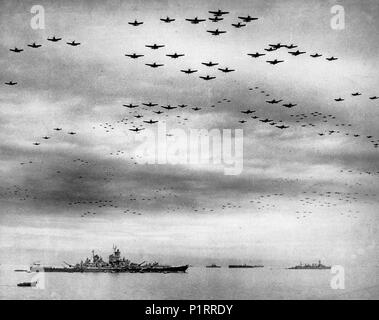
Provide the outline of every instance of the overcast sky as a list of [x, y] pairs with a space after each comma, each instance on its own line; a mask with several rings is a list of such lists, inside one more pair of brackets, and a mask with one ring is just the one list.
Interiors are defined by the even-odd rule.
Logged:
[[[330, 263], [344, 263], [361, 258], [377, 262], [375, 251], [379, 179], [379, 148], [373, 147], [379, 138], [378, 119], [379, 101], [368, 98], [379, 94], [378, 57], [378, 5], [376, 1], [343, 1], [346, 28], [334, 31], [330, 26], [332, 1], [182, 1], [157, 1], [64, 1], [39, 1], [45, 10], [45, 30], [33, 30], [30, 25], [32, 1], [2, 1], [0, 13], [0, 79], [0, 258], [29, 263], [36, 255], [56, 264], [62, 256], [70, 258], [97, 248], [105, 256], [116, 242], [121, 250], [137, 257], [144, 256], [191, 263], [190, 259], [240, 259], [244, 261], [291, 261], [323, 259]], [[140, 143], [129, 129], [135, 127], [156, 128], [142, 122], [151, 119], [166, 123], [168, 129], [243, 129], [243, 172], [238, 175], [225, 176], [222, 165], [135, 165], [134, 151]], [[195, 25], [184, 18], [210, 18], [208, 11], [220, 9], [231, 12], [218, 23], [208, 21]], [[285, 47], [269, 53], [263, 49], [279, 42], [296, 45], [307, 54], [292, 56]], [[239, 29], [230, 26], [247, 14], [260, 18]], [[268, 118], [290, 127], [283, 130], [258, 120]], [[166, 110], [160, 107], [168, 105], [188, 104], [186, 108]], [[205, 31], [217, 28], [228, 32], [217, 37]], [[240, 112], [249, 108], [255, 110], [256, 120]], [[144, 46], [152, 43], [165, 44], [164, 48], [152, 50]], [[246, 55], [255, 52], [267, 53], [256, 60]], [[135, 60], [124, 56], [134, 52], [145, 55]], [[184, 57], [172, 60], [165, 54], [184, 53]], [[144, 64], [153, 62], [165, 64], [155, 70]], [[143, 107], [141, 103], [150, 101], [160, 104], [153, 108]], [[229, 67], [235, 71], [224, 75], [217, 67]], [[211, 60], [220, 64], [211, 68], [200, 64]], [[180, 69], [195, 68], [197, 73], [186, 75]], [[177, 19], [169, 24], [158, 20], [167, 16]], [[285, 61], [277, 65], [269, 65], [266, 60], [276, 59]], [[204, 82], [199, 76], [208, 74], [217, 78]], [[145, 23], [137, 27], [127, 24], [136, 19]], [[137, 109], [127, 109], [122, 104], [140, 104]], [[34, 42], [43, 46], [35, 50], [26, 45]], [[58, 42], [46, 41], [53, 36], [64, 38]], [[15, 47], [25, 49], [18, 54], [8, 50]], [[65, 44], [74, 40], [82, 44], [74, 47]], [[298, 105], [290, 109], [281, 105], [290, 102]], [[284, 100], [278, 104], [267, 104], [270, 99]], [[318, 58], [309, 57], [317, 52], [324, 56]], [[15, 86], [4, 85], [9, 81], [18, 82]], [[330, 63], [325, 57], [339, 57]], [[133, 118], [137, 114], [143, 115], [142, 119]], [[161, 109], [160, 115], [151, 112]]]

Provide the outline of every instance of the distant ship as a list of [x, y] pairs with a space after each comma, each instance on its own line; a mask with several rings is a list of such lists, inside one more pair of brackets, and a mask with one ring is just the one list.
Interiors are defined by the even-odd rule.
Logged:
[[287, 269], [297, 270], [301, 270], [305, 269], [309, 270], [320, 270], [331, 269], [331, 266], [327, 266], [322, 264], [320, 259], [316, 265], [316, 263], [310, 264], [304, 264], [300, 263], [299, 265], [292, 267], [291, 267]]
[[250, 265], [245, 264], [241, 265], [230, 265], [227, 267], [232, 268], [262, 268], [265, 266], [261, 265]]
[[207, 265], [206, 268], [221, 268], [221, 266], [214, 264], [210, 264], [212, 265]]
[[35, 282], [26, 282], [18, 283], [17, 286], [20, 287], [36, 287], [37, 285], [37, 281], [33, 281]]
[[74, 265], [69, 264], [65, 262], [66, 266], [60, 267], [46, 266], [42, 266], [38, 263], [33, 264], [30, 268], [30, 272], [65, 272], [69, 273], [82, 272], [89, 272], [94, 273], [98, 272], [113, 273], [173, 273], [185, 272], [188, 269], [189, 265], [174, 266], [164, 265], [160, 265], [156, 262], [152, 263], [147, 263], [143, 262], [138, 264], [121, 257], [121, 252], [115, 245], [113, 248], [114, 253], [109, 256], [108, 262], [105, 262], [102, 257], [96, 254], [92, 250], [92, 259], [86, 258], [86, 260]]

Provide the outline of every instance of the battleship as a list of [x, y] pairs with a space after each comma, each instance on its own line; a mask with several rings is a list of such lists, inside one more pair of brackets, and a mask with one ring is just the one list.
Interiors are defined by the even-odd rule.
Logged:
[[262, 268], [265, 266], [261, 265], [251, 265], [244, 264], [240, 265], [230, 265], [227, 267], [232, 268]]
[[61, 267], [47, 266], [43, 266], [39, 263], [34, 263], [30, 268], [30, 272], [62, 272], [71, 273], [82, 272], [80, 273], [89, 272], [94, 273], [98, 272], [113, 273], [178, 273], [184, 273], [188, 269], [189, 265], [172, 266], [168, 265], [161, 265], [156, 262], [152, 263], [146, 263], [145, 261], [141, 263], [134, 263], [127, 259], [121, 257], [121, 252], [115, 245], [113, 248], [113, 254], [109, 255], [108, 262], [104, 261], [103, 258], [96, 254], [92, 250], [92, 259], [86, 258], [86, 260], [74, 265], [64, 262], [65, 265]]
[[300, 261], [300, 264], [296, 266], [292, 267], [290, 267], [287, 269], [294, 270], [305, 270], [303, 269], [312, 270], [320, 270], [331, 269], [331, 266], [327, 266], [322, 264], [320, 260], [319, 260], [317, 264], [316, 263], [310, 264], [302, 264]]

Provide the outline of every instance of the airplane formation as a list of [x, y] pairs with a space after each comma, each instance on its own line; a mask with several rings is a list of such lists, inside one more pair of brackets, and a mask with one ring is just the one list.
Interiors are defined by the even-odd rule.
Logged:
[[[284, 97], [274, 97], [266, 90], [257, 86], [247, 88], [254, 96], [263, 95], [265, 104], [258, 106], [236, 111], [234, 118], [236, 124], [248, 127], [252, 125], [263, 126], [274, 129], [281, 133], [297, 129], [311, 130], [320, 139], [326, 137], [338, 135], [355, 139], [362, 139], [372, 144], [374, 148], [379, 148], [379, 138], [371, 134], [364, 134], [353, 130], [352, 124], [340, 121], [337, 116], [316, 111], [307, 113], [304, 106], [297, 102], [289, 101]], [[115, 124], [108, 122], [102, 123], [97, 126], [107, 133], [115, 132], [117, 126], [126, 125], [129, 133], [134, 135], [159, 122], [164, 122], [170, 119], [175, 119], [179, 125], [188, 125], [191, 114], [200, 114], [213, 110], [218, 105], [232, 103], [230, 99], [224, 98], [210, 105], [196, 106], [184, 101], [174, 105], [157, 101], [127, 102], [121, 106], [130, 113]], [[280, 50], [285, 50], [292, 59], [301, 59], [306, 57], [310, 60], [322, 58], [325, 63], [337, 61], [339, 58], [322, 54], [317, 52], [311, 53], [299, 48], [297, 44], [271, 43], [257, 52], [244, 54], [256, 61], [263, 59], [262, 62], [274, 66], [291, 61], [286, 59], [278, 59], [274, 54]], [[183, 73], [183, 77], [195, 77], [210, 83], [224, 74], [228, 77], [238, 74], [238, 70], [218, 62], [205, 60], [177, 71]], [[166, 45], [162, 43], [149, 43], [145, 45], [145, 52], [132, 50], [124, 55], [130, 63], [138, 63], [142, 60], [145, 65], [153, 69], [166, 68], [166, 63], [153, 61], [156, 59], [148, 57], [151, 52], [165, 50]], [[31, 145], [41, 148], [44, 144], [51, 143], [60, 135], [76, 136], [78, 132], [56, 127], [51, 129], [57, 133], [43, 133]], [[367, 95], [359, 91], [354, 91], [347, 97], [333, 97], [334, 103], [347, 103], [350, 99], [367, 99], [374, 102], [379, 99], [377, 95]], [[253, 21], [260, 19], [247, 15], [237, 17], [237, 21], [230, 24], [232, 28], [244, 30]], [[69, 205], [96, 204], [99, 208], [106, 207], [119, 208], [110, 200], [97, 200], [73, 202]], [[207, 19], [216, 24], [226, 19], [230, 12], [219, 9], [208, 12], [213, 16]], [[317, 199], [305, 197], [299, 201], [316, 206], [334, 206], [333, 202], [323, 202]], [[302, 110], [297, 113], [288, 113], [286, 119], [276, 118], [270, 108], [281, 108], [288, 112], [295, 110]], [[228, 36], [229, 30], [216, 28], [204, 30], [212, 36]], [[171, 61], [185, 57], [187, 53], [172, 51], [165, 53], [166, 59]], [[193, 25], [198, 25], [208, 20], [197, 16], [183, 19]], [[178, 23], [179, 19], [166, 16], [159, 19], [164, 24]], [[130, 28], [143, 28], [144, 22], [136, 19], [129, 22]], [[266, 208], [260, 197], [250, 202], [260, 210]], [[26, 49], [15, 47], [8, 50], [14, 54], [26, 54]], [[311, 212], [298, 210], [296, 219], [306, 218]], [[83, 46], [81, 42], [71, 39], [65, 43], [72, 47]], [[33, 50], [39, 50], [44, 44], [33, 43], [25, 45]], [[3, 84], [10, 86], [22, 85], [19, 80], [8, 80]], [[54, 36], [45, 39], [52, 44], [63, 40], [63, 38]], [[358, 200], [350, 194], [344, 194], [341, 201], [353, 201]], [[221, 210], [236, 207], [236, 204], [226, 203], [219, 206]], [[118, 150], [109, 154], [114, 157], [125, 156], [124, 151]], [[97, 214], [92, 210], [87, 210], [80, 217], [84, 217]], [[363, 174], [378, 176], [379, 172], [363, 171], [357, 171]], [[127, 209], [122, 212], [140, 215], [141, 211]], [[19, 164], [23, 166], [34, 165], [35, 161], [25, 161]], [[83, 165], [89, 165], [88, 161], [78, 159], [74, 162]], [[171, 207], [166, 212], [178, 212], [180, 207]], [[9, 192], [19, 196], [21, 191], [18, 187], [14, 190]], [[206, 211], [205, 207], [201, 208], [192, 207], [194, 212]], [[115, 174], [108, 174], [104, 181], [111, 181]], [[129, 201], [136, 201], [136, 196], [130, 195]], [[205, 69], [210, 71], [204, 73], [193, 75]], [[188, 111], [189, 115], [182, 115], [181, 110]], [[171, 190], [166, 192], [171, 196], [176, 196]], [[321, 194], [330, 196], [332, 191]], [[62, 170], [57, 170], [55, 174], [61, 174]], [[143, 201], [149, 201], [150, 197], [145, 197]], [[81, 174], [77, 179], [85, 179]], [[210, 208], [209, 212], [213, 211], [217, 208]], [[346, 171], [355, 172], [353, 168]], [[95, 125], [92, 130], [98, 130]], [[131, 156], [129, 160], [136, 161]], [[146, 57], [149, 61], [143, 61]], [[29, 197], [21, 195], [25, 199]]]

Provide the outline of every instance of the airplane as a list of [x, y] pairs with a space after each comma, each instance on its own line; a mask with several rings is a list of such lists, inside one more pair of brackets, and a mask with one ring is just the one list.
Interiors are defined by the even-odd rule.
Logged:
[[183, 104], [177, 106], [181, 108], [187, 107], [187, 105]]
[[54, 128], [55, 131], [61, 131], [63, 129], [61, 128]]
[[197, 24], [201, 22], [206, 21], [206, 19], [198, 19], [198, 17], [193, 18], [195, 19], [185, 19], [185, 20], [190, 22], [192, 24]]
[[209, 67], [215, 66], [219, 64], [220, 63], [214, 63], [210, 61], [211, 62], [206, 63], [208, 62], [202, 63], [202, 64]]
[[129, 22], [127, 23], [134, 26], [138, 26], [142, 24], [143, 24], [143, 22], [139, 22], [136, 20], [133, 22]]
[[153, 124], [159, 122], [157, 121], [150, 120], [148, 121], [142, 121], [149, 124]]
[[225, 33], [227, 32], [225, 31], [221, 31], [218, 29], [214, 30], [207, 30], [208, 33], [210, 33], [215, 36]]
[[249, 15], [245, 17], [239, 16], [238, 18], [244, 21], [245, 22], [250, 22], [254, 20], [258, 20], [258, 18], [254, 18]]
[[289, 45], [284, 46], [288, 49], [293, 49], [299, 47], [296, 45], [292, 44], [290, 45]]
[[141, 103], [144, 105], [150, 107], [156, 106], [159, 104], [155, 104], [151, 102], [147, 103]]
[[143, 117], [144, 116], [138, 114], [138, 115], [133, 116], [138, 119]]
[[269, 52], [277, 50], [279, 48], [272, 47], [268, 47], [270, 48], [265, 48], [264, 50]]
[[128, 129], [131, 131], [138, 132], [143, 130], [146, 128], [136, 128], [132, 129]]
[[320, 57], [323, 55], [321, 54], [316, 53], [314, 54], [309, 55], [314, 58]]
[[43, 45], [37, 45], [34, 41], [34, 43], [30, 45], [29, 44], [26, 46], [33, 48], [38, 48], [42, 46]]
[[134, 108], [138, 107], [138, 105], [134, 105], [130, 103], [129, 105], [123, 104], [124, 107], [130, 108]]
[[54, 35], [53, 38], [47, 38], [48, 41], [57, 42], [63, 39], [61, 38], [56, 38]]
[[238, 24], [233, 23], [235, 24], [230, 24], [233, 26], [237, 28], [240, 28], [246, 26], [246, 24], [242, 24], [241, 22], [236, 23]]
[[305, 53], [307, 52], [303, 52], [298, 50], [297, 51], [293, 51], [287, 52], [295, 56], [300, 55]]
[[319, 136], [324, 136], [326, 134], [322, 133], [318, 133]]
[[141, 57], [145, 56], [141, 54], [132, 53], [134, 54], [125, 54], [125, 56], [135, 59]]
[[280, 129], [286, 129], [290, 127], [288, 126], [282, 125], [280, 126], [275, 126]]
[[13, 52], [18, 53], [23, 51], [23, 49], [19, 49], [16, 47], [13, 49], [8, 49]]
[[208, 75], [206, 76], [199, 76], [199, 78], [201, 78], [205, 80], [211, 80], [216, 78], [217, 77], [212, 77]]
[[287, 103], [289, 104], [283, 104], [284, 107], [291, 108], [295, 106], [297, 106], [297, 104]]
[[235, 71], [234, 69], [229, 69], [227, 66], [225, 69], [221, 68], [218, 68], [218, 70], [223, 71], [221, 72], [227, 73]]
[[338, 99], [333, 99], [338, 102], [344, 101], [344, 99], [340, 98], [336, 98]]
[[215, 22], [221, 21], [224, 19], [218, 16], [214, 16], [216, 17], [211, 18], [213, 17], [209, 18], [210, 21]]
[[245, 111], [241, 111], [241, 113], [248, 114], [256, 112], [255, 110], [251, 110], [249, 109]]
[[47, 136], [43, 136], [45, 137], [41, 137], [46, 140], [50, 139], [51, 138]]
[[144, 46], [152, 49], [155, 50], [159, 48], [164, 47], [164, 45], [160, 45], [155, 44], [151, 45], [146, 45]]
[[221, 16], [226, 14], [230, 14], [228, 13], [230, 12], [222, 11], [219, 9], [216, 11], [208, 11], [209, 13], [214, 15], [217, 16]]
[[239, 120], [240, 123], [246, 123], [248, 121], [244, 120]]
[[199, 70], [191, 70], [190, 68], [186, 70], [180, 70], [180, 71], [185, 73], [188, 74], [194, 73], [198, 71]]
[[153, 64], [150, 64], [146, 63], [148, 64], [144, 64], [153, 68], [158, 68], [156, 67], [164, 66], [164, 64], [157, 64], [155, 61]]
[[74, 132], [69, 132], [68, 134], [73, 135], [77, 134]]
[[184, 54], [177, 54], [176, 52], [173, 54], [166, 54], [166, 56], [176, 59], [176, 58], [184, 56]]
[[276, 104], [282, 101], [283, 100], [277, 100], [273, 99], [270, 101], [265, 101], [268, 103], [272, 104]]
[[159, 110], [157, 111], [153, 111], [154, 113], [159, 114], [163, 113], [163, 112]]
[[337, 60], [339, 58], [336, 58], [332, 56], [333, 57], [327, 58], [326, 59], [326, 60], [331, 61]]
[[362, 94], [358, 92], [355, 93], [352, 93], [352, 96], [359, 96]]
[[9, 81], [10, 82], [5, 82], [6, 85], [11, 85], [9, 86], [17, 85], [17, 82]]
[[193, 109], [191, 110], [198, 111], [202, 109], [198, 107], [194, 107], [195, 108], [191, 108]]
[[379, 99], [379, 97], [375, 96], [371, 96], [373, 97], [369, 97], [369, 99], [374, 100]]
[[283, 47], [285, 47], [287, 46], [280, 43], [276, 43], [278, 44], [269, 44], [269, 46], [275, 49], [279, 49]]
[[284, 62], [284, 60], [280, 60], [274, 59], [276, 60], [266, 61], [266, 62], [271, 64], [274, 65], [279, 63]]
[[75, 40], [71, 42], [66, 42], [67, 44], [73, 46], [77, 46], [81, 44], [82, 43], [79, 43], [75, 42]]
[[246, 54], [254, 58], [258, 58], [258, 57], [266, 55], [263, 53], [259, 53], [258, 52], [251, 54]]
[[37, 146], [41, 144], [36, 142], [32, 144], [35, 145]]
[[169, 23], [175, 21], [175, 19], [169, 18], [168, 16], [165, 18], [161, 18], [160, 20], [166, 23]]
[[254, 119], [258, 119], [260, 117], [256, 116], [253, 116], [250, 118]]
[[168, 106], [160, 106], [163, 108], [167, 110], [170, 110], [175, 109], [178, 107], [173, 107], [170, 105], [166, 105]]
[[274, 121], [269, 119], [265, 118], [267, 119], [261, 120], [260, 121], [260, 122], [267, 123]]

